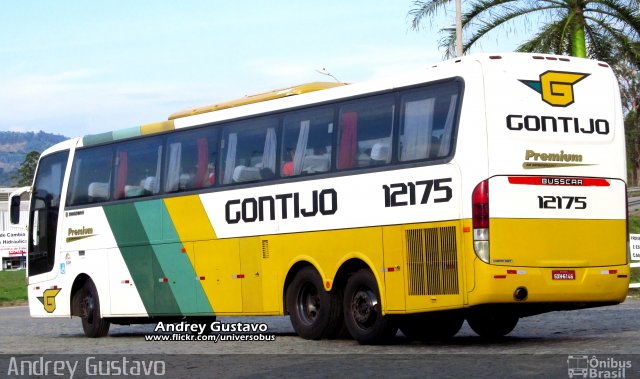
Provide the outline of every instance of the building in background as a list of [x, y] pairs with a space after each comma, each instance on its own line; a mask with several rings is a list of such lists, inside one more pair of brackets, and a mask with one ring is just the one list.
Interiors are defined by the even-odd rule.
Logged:
[[[10, 222], [10, 216], [8, 199], [10, 195], [16, 188], [0, 188], [0, 257], [1, 261], [0, 270], [22, 269], [26, 267], [27, 238], [26, 231], [26, 225], [12, 226]], [[20, 220], [27, 220], [28, 212], [28, 197], [22, 199]]]

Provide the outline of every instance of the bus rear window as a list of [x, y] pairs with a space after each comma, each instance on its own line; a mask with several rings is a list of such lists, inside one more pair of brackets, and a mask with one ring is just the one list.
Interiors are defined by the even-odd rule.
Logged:
[[439, 159], [447, 157], [451, 152], [452, 148], [458, 101], [459, 85], [455, 82], [449, 82], [410, 92], [401, 97], [401, 119], [400, 134], [398, 142], [399, 161], [411, 161], [429, 159]]

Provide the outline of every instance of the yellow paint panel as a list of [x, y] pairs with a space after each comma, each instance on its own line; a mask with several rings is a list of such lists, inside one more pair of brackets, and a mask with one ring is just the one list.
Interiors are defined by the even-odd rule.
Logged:
[[239, 106], [241, 106], [290, 96], [347, 85], [346, 83], [324, 82], [313, 82], [292, 87], [275, 90], [259, 94], [251, 95], [238, 99], [216, 104], [201, 107], [191, 108], [173, 113], [169, 116], [169, 120], [200, 114], [212, 112]]
[[215, 313], [219, 315], [224, 314], [241, 314], [243, 310], [242, 307], [242, 283], [243, 279], [235, 277], [241, 273], [239, 250], [239, 239], [226, 239], [222, 240], [199, 241], [194, 243], [195, 257], [195, 269], [198, 275], [206, 279], [201, 281], [204, 290]]
[[164, 199], [165, 204], [181, 241], [209, 240], [216, 239], [215, 233], [198, 195], [184, 196]]
[[145, 135], [163, 132], [173, 130], [175, 130], [174, 123], [171, 119], [170, 121], [166, 121], [142, 125], [140, 128], [141, 135]]
[[626, 263], [627, 254], [626, 243], [626, 220], [589, 220], [567, 219], [490, 219], [490, 258], [492, 264], [514, 266], [553, 267], [586, 267], [620, 265]]
[[405, 276], [406, 270], [403, 245], [404, 245], [403, 235], [401, 226], [383, 227], [384, 259], [384, 268], [394, 267], [393, 272], [385, 272], [384, 277], [385, 277], [386, 297], [386, 307], [388, 311], [404, 311], [406, 306], [405, 299]]

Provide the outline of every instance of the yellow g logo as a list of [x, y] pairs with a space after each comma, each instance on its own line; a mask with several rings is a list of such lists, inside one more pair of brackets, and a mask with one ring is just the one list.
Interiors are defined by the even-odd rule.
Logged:
[[571, 105], [574, 101], [574, 96], [573, 85], [588, 76], [590, 74], [568, 72], [552, 71], [547, 71], [539, 76], [540, 81], [526, 80], [519, 80], [524, 84], [541, 94], [542, 100], [552, 106], [563, 107]]
[[43, 296], [42, 297], [38, 297], [38, 299], [44, 306], [45, 311], [49, 313], [53, 313], [55, 311], [56, 307], [55, 298], [57, 295], [61, 290], [62, 289], [48, 289], [43, 292]]

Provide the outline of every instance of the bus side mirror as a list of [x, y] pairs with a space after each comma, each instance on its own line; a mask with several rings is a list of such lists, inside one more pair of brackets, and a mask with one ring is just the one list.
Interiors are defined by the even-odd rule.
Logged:
[[10, 221], [12, 225], [16, 225], [19, 224], [20, 218], [20, 196], [15, 196], [10, 199]]
[[10, 194], [9, 199], [10, 221], [11, 225], [16, 226], [20, 224], [21, 199], [22, 195], [30, 191], [30, 187], [22, 187], [15, 191]]

